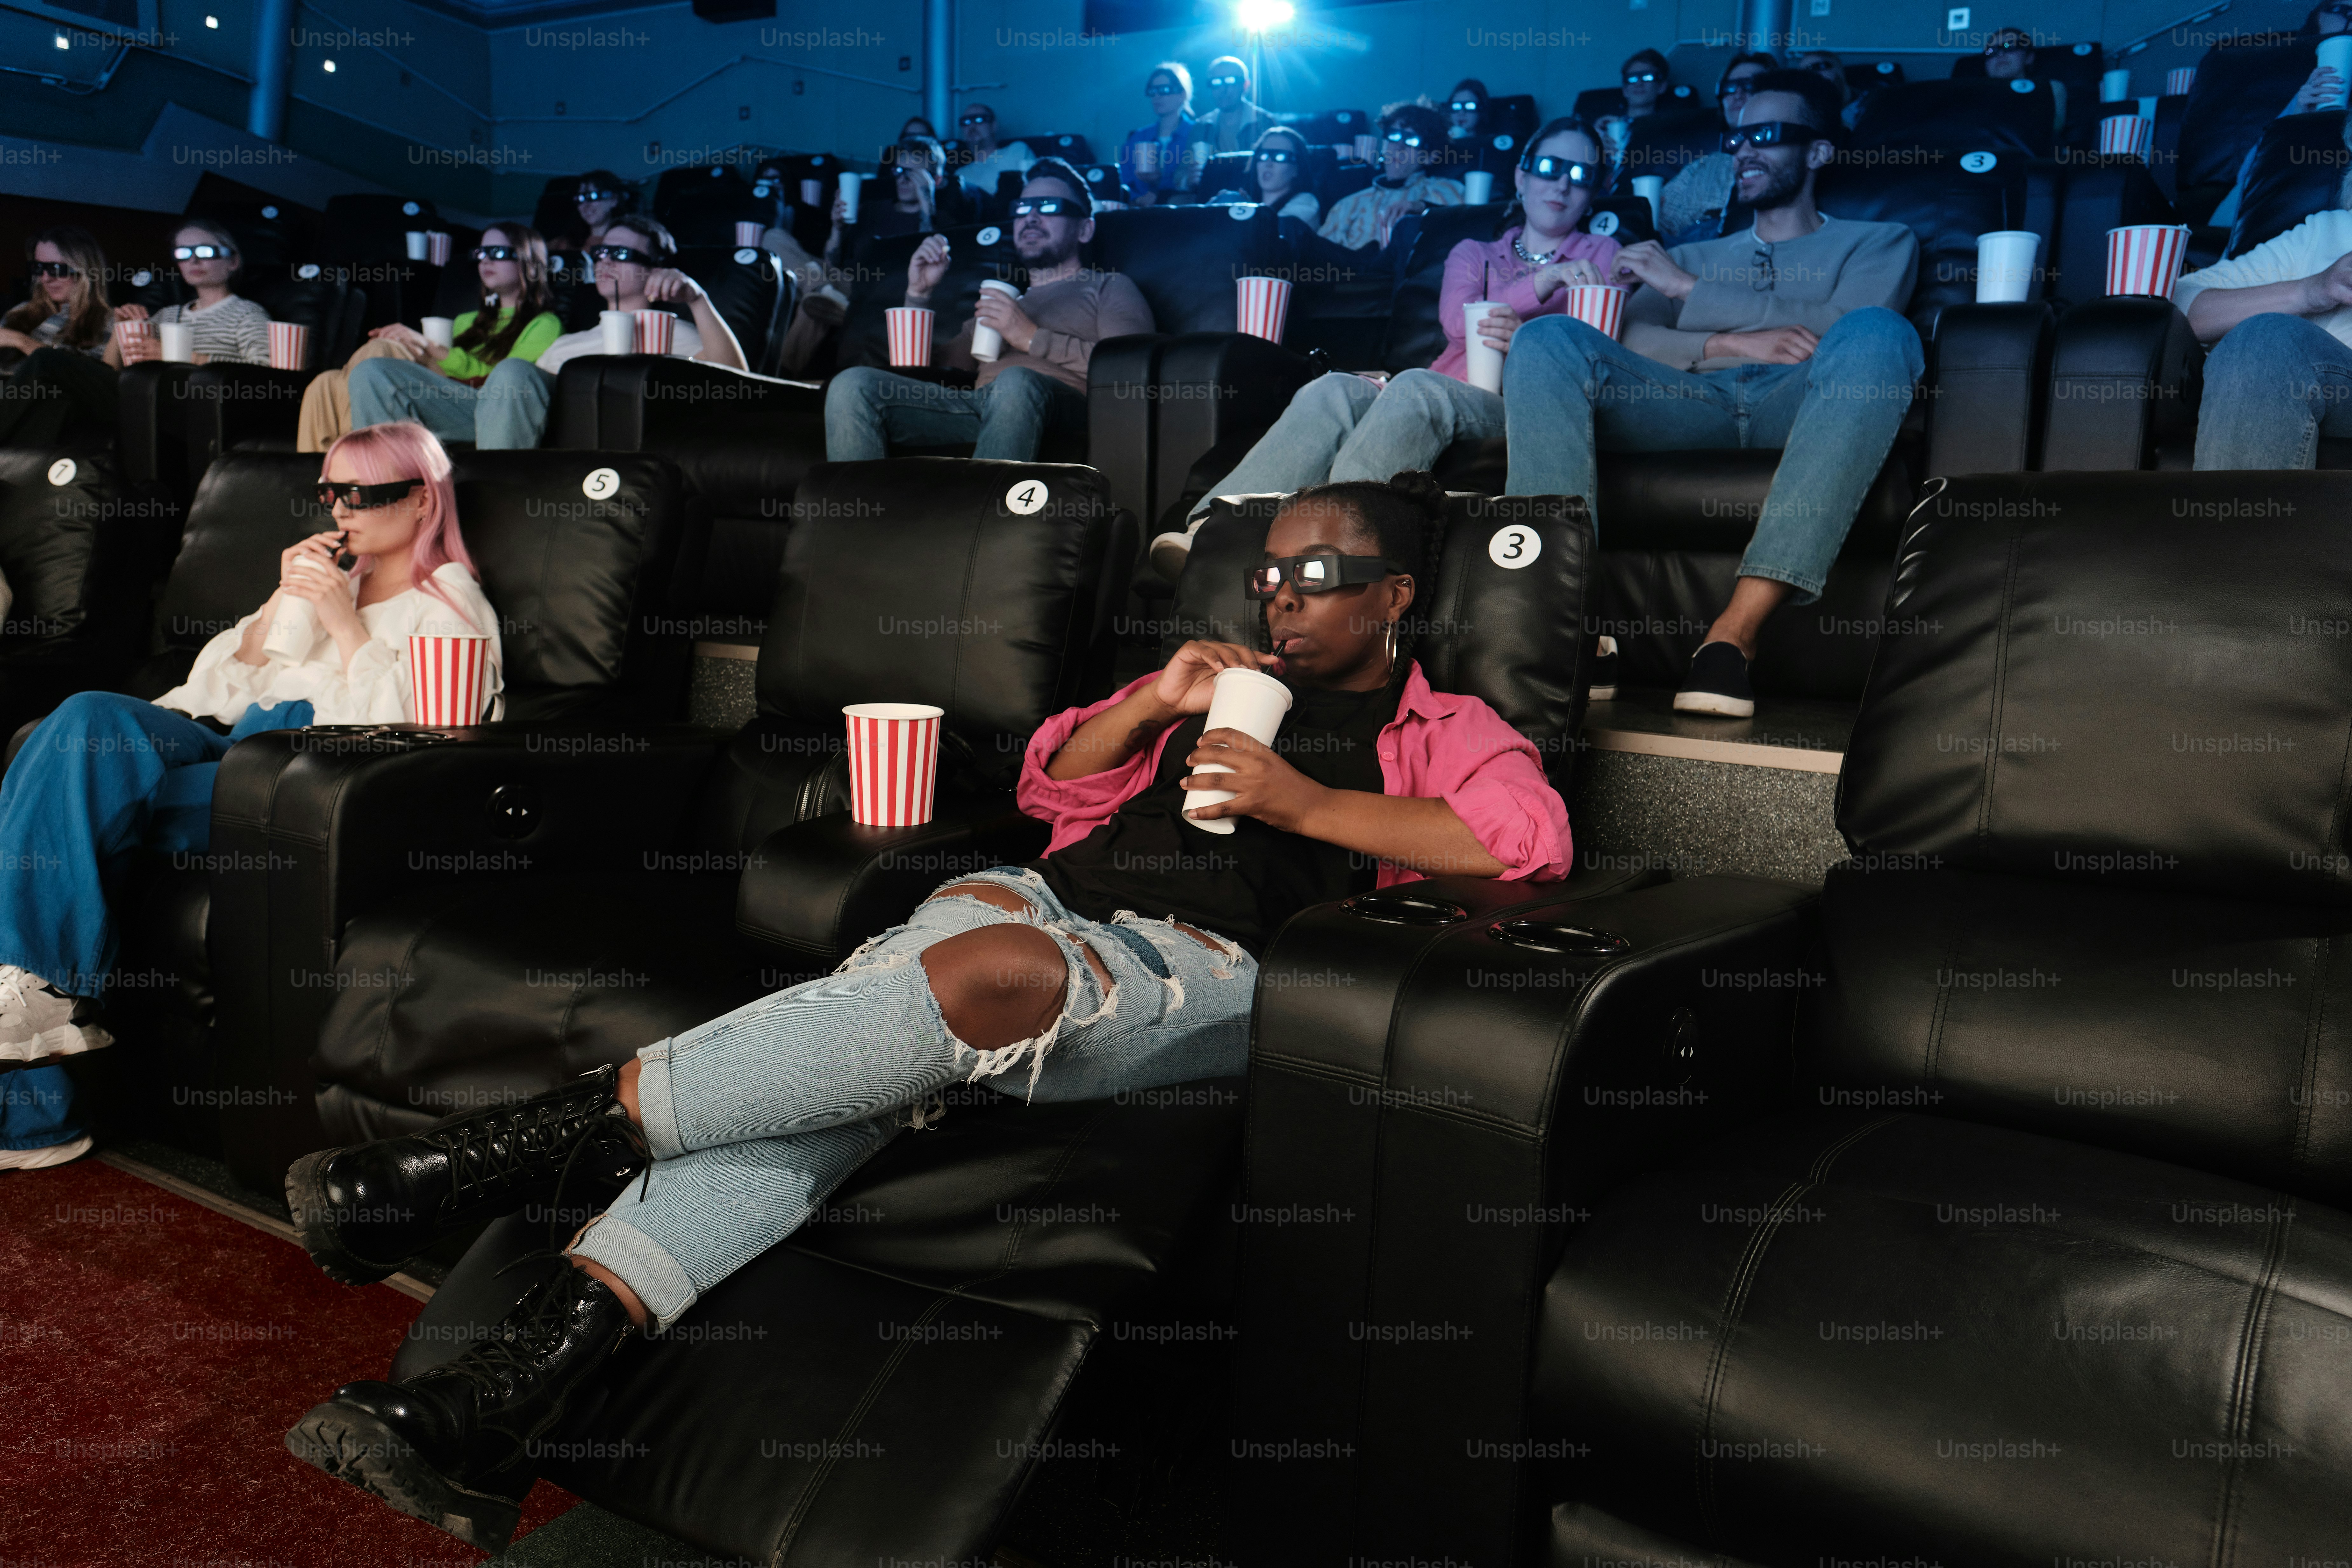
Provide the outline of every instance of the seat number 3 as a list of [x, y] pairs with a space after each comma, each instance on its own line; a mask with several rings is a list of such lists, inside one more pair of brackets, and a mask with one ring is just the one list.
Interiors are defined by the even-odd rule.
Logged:
[[1513, 524], [1497, 531], [1490, 539], [1488, 552], [1491, 560], [1498, 566], [1510, 570], [1521, 569], [1532, 563], [1539, 557], [1542, 548], [1541, 537], [1531, 528], [1522, 524]]

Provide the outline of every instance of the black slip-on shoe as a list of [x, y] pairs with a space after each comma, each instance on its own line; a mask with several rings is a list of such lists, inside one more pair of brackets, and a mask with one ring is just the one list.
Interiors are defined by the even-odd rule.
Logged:
[[1674, 700], [1673, 708], [1677, 712], [1738, 718], [1751, 718], [1755, 710], [1753, 690], [1748, 673], [1748, 660], [1731, 643], [1716, 641], [1704, 644], [1694, 656], [1689, 672]]

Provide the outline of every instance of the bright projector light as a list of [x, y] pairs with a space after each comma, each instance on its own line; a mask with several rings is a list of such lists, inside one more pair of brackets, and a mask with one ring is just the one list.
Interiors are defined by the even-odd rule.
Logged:
[[1291, 0], [1239, 0], [1235, 11], [1236, 20], [1243, 28], [1251, 31], [1264, 31], [1289, 23], [1297, 13]]

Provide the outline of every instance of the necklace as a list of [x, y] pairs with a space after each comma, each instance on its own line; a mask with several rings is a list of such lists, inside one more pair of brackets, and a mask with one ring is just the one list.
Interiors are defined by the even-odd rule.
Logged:
[[1531, 255], [1523, 242], [1522, 234], [1514, 234], [1512, 241], [1514, 251], [1519, 259], [1530, 266], [1540, 267], [1547, 264], [1565, 247], [1565, 239], [1550, 251], [1541, 256]]

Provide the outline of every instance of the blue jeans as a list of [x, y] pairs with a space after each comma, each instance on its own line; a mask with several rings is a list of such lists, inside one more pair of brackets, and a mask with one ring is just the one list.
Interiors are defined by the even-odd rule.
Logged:
[[1192, 518], [1205, 516], [1214, 497], [1226, 494], [1287, 493], [1315, 483], [1388, 479], [1402, 470], [1430, 468], [1454, 440], [1506, 435], [1504, 398], [1428, 369], [1414, 369], [1399, 375], [1383, 390], [1353, 373], [1332, 372], [1299, 389], [1275, 425], [1255, 443], [1235, 468], [1212, 487], [1192, 509]]
[[1926, 361], [1917, 333], [1902, 315], [1880, 307], [1849, 311], [1822, 334], [1811, 360], [1795, 365], [1753, 363], [1702, 373], [1680, 372], [1635, 353], [1567, 315], [1539, 317], [1518, 329], [1505, 362], [1510, 456], [1507, 493], [1524, 496], [1576, 495], [1594, 506], [1596, 450], [1655, 452], [1712, 447], [1780, 448], [1783, 454], [1738, 574], [1791, 584], [1801, 605], [1817, 598], [1840, 547], [1894, 442]]
[[[200, 853], [208, 846], [210, 798], [217, 763], [236, 741], [258, 731], [308, 725], [313, 708], [307, 700], [249, 710], [228, 736], [152, 703], [112, 693], [88, 692], [70, 697], [36, 728], [0, 783], [0, 867], [14, 874], [0, 875], [0, 963], [16, 964], [72, 995], [100, 994], [113, 968], [118, 940], [107, 898], [107, 882], [134, 848], [177, 855]], [[0, 1103], [0, 1148], [39, 1148], [81, 1136], [67, 1088], [62, 1100]], [[63, 1068], [43, 1067], [0, 1078], [0, 1084], [66, 1085]]]
[[828, 385], [825, 402], [826, 457], [835, 462], [886, 458], [891, 441], [902, 446], [947, 446], [972, 442], [974, 458], [1026, 461], [1034, 459], [1049, 429], [1086, 428], [1086, 397], [1056, 379], [1024, 366], [1006, 369], [982, 388], [947, 387], [869, 365], [840, 372]]
[[[788, 989], [641, 1051], [640, 1112], [656, 1163], [588, 1228], [572, 1251], [612, 1270], [639, 1296], [651, 1318], [666, 1329], [718, 1282], [798, 1229], [827, 1195], [904, 1126], [921, 1127], [937, 1117], [937, 1092], [961, 1080], [1045, 1100], [1081, 1100], [1243, 1071], [1257, 963], [1234, 944], [1213, 950], [1167, 922], [1120, 912], [1108, 923], [1073, 916], [1032, 871], [1001, 868], [957, 882], [986, 881], [1020, 891], [1062, 952], [1069, 975], [1062, 1013], [1043, 1035], [986, 1052], [962, 1044], [950, 1032], [917, 954], [949, 936], [1025, 918], [966, 895], [930, 899], [905, 923], [866, 942], [834, 974]], [[1077, 948], [1081, 942], [1103, 962], [1113, 982], [1108, 997]]]
[[480, 449], [531, 448], [541, 445], [556, 379], [528, 361], [508, 359], [496, 365], [478, 389], [442, 375], [422, 364], [400, 359], [374, 358], [362, 361], [349, 373], [348, 392], [353, 429], [400, 420], [418, 421], [441, 440], [470, 440]]
[[2194, 463], [2196, 469], [2308, 469], [2314, 467], [2318, 438], [2352, 438], [2352, 348], [2305, 319], [2283, 313], [2266, 313], [2247, 318], [2221, 339], [2206, 362]]

